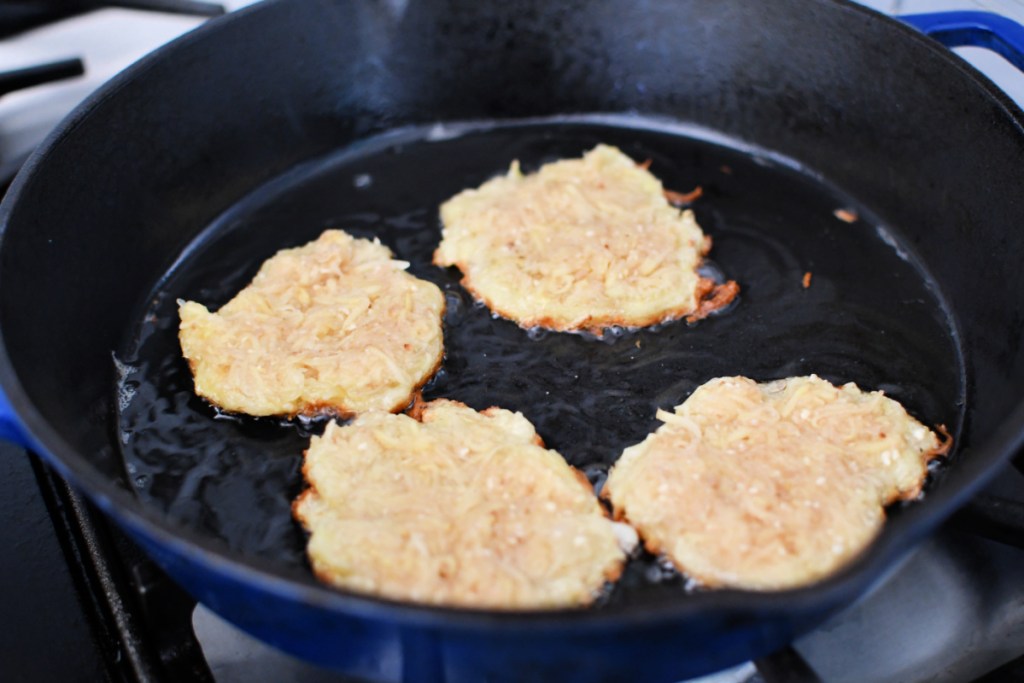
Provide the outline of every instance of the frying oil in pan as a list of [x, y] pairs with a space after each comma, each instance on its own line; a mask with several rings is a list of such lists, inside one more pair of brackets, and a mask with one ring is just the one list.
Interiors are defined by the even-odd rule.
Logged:
[[[893, 235], [867, 211], [800, 169], [675, 131], [637, 128], [593, 119], [482, 127], [451, 136], [446, 129], [412, 131], [366, 142], [297, 169], [256, 192], [214, 223], [185, 252], [150, 298], [151, 305], [117, 356], [124, 365], [120, 422], [124, 461], [140, 498], [185, 525], [222, 540], [235, 553], [290, 574], [306, 576], [303, 533], [290, 517], [290, 503], [303, 487], [300, 469], [303, 449], [324, 424], [224, 416], [193, 395], [191, 377], [177, 342], [177, 298], [193, 299], [217, 309], [252, 278], [260, 263], [278, 250], [311, 241], [327, 228], [342, 228], [358, 236], [378, 236], [417, 276], [437, 283], [446, 294], [445, 361], [425, 390], [425, 398], [449, 397], [479, 409], [494, 405], [523, 412], [546, 442], [599, 486], [619, 453], [657, 427], [655, 409], [674, 407], [710, 377], [741, 374], [760, 380], [815, 373], [835, 382], [855, 381], [864, 389], [883, 389], [929, 426], [943, 421], [955, 432], [961, 416], [963, 387], [961, 358], [949, 317], [934, 287]], [[704, 194], [693, 206], [703, 230], [714, 239], [711, 270], [743, 287], [735, 307], [692, 326], [683, 320], [640, 331], [616, 331], [600, 340], [582, 335], [528, 331], [490, 315], [460, 288], [458, 272], [430, 265], [439, 237], [438, 205], [457, 192], [505, 171], [514, 158], [530, 171], [553, 159], [578, 156], [599, 142], [614, 144], [638, 161], [652, 159], [651, 169], [670, 189], [686, 192], [700, 184]], [[668, 592], [679, 596], [682, 579], [647, 555], [633, 562], [606, 602], [663, 600]], [[852, 210], [859, 217], [851, 223], [835, 217], [836, 209]]]

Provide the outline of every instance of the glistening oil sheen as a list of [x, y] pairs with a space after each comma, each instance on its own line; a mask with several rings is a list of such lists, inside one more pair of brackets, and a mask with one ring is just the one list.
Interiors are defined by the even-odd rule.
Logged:
[[[228, 301], [276, 251], [308, 242], [330, 227], [381, 240], [418, 276], [436, 283], [446, 294], [445, 357], [441, 370], [424, 389], [424, 398], [456, 398], [479, 410], [494, 405], [523, 412], [546, 442], [599, 486], [620, 452], [656, 429], [655, 409], [675, 407], [708, 378], [740, 374], [760, 381], [814, 373], [834, 382], [855, 381], [862, 389], [883, 389], [926, 425], [945, 423], [956, 434], [963, 413], [963, 362], [951, 318], [934, 285], [894, 229], [875, 218], [870, 210], [794, 163], [653, 122], [576, 118], [408, 131], [367, 141], [304, 165], [255, 192], [217, 220], [186, 248], [161, 282], [117, 356], [125, 368], [119, 388], [122, 455], [139, 499], [178, 521], [224, 540], [239, 556], [258, 557], [285, 573], [307, 575], [304, 534], [290, 516], [291, 500], [302, 490], [301, 453], [325, 423], [224, 416], [193, 394], [191, 377], [177, 341], [177, 299], [196, 300], [214, 310]], [[431, 259], [440, 237], [438, 206], [454, 194], [504, 172], [515, 158], [527, 173], [552, 160], [577, 156], [601, 142], [616, 145], [637, 161], [652, 159], [651, 170], [670, 189], [686, 192], [699, 185], [704, 191], [693, 207], [699, 223], [713, 241], [709, 274], [741, 284], [740, 298], [731, 308], [694, 325], [680, 320], [641, 330], [616, 330], [599, 341], [592, 336], [526, 330], [490, 314], [460, 287], [458, 270], [433, 267]], [[654, 557], [634, 559], [604, 602], [657, 602], [666, 593], [684, 591], [684, 577], [661, 569]], [[836, 208], [854, 208], [857, 218], [852, 224], [835, 217]]]

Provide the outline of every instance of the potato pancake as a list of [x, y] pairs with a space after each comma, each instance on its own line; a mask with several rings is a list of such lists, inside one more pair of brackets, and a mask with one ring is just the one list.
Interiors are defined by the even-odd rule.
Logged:
[[493, 407], [480, 413], [458, 402], [440, 399], [423, 405], [418, 418], [377, 412], [362, 414], [346, 427], [331, 422], [322, 437], [313, 437], [302, 469], [310, 486], [294, 503], [293, 513], [310, 533], [308, 554], [317, 577], [332, 585], [370, 594], [425, 603], [501, 609], [551, 608], [591, 603], [606, 582], [618, 578], [629, 550], [637, 543], [635, 531], [608, 518], [585, 477], [567, 464], [557, 452], [545, 449], [531, 424], [520, 414]]
[[625, 450], [610, 474], [602, 494], [612, 502], [616, 517], [635, 525], [650, 552], [663, 553], [678, 569], [705, 585], [771, 590], [795, 587], [821, 579], [855, 557], [876, 536], [884, 523], [884, 505], [918, 496], [926, 476], [928, 461], [947, 452], [950, 445], [909, 415], [900, 404], [878, 392], [862, 392], [852, 383], [837, 387], [813, 375], [760, 384], [743, 377], [716, 378], [704, 384], [672, 412], [658, 410], [658, 417], [664, 424], [642, 442]]
[[328, 230], [313, 242], [300, 247], [282, 250], [265, 262], [253, 280], [215, 314], [196, 302], [179, 302], [181, 348], [193, 372], [196, 393], [224, 410], [258, 416], [283, 416], [328, 414], [347, 415], [373, 410], [395, 411], [407, 406], [414, 392], [437, 370], [443, 356], [442, 318], [446, 302], [438, 287], [404, 272], [409, 263], [394, 260], [389, 249], [375, 240], [357, 239], [340, 230]]
[[515, 161], [507, 174], [457, 194], [440, 207], [444, 235], [433, 259], [438, 266], [457, 266], [463, 275], [462, 284], [494, 312], [527, 328], [538, 326], [559, 331], [587, 330], [598, 334], [609, 326], [640, 327], [686, 316], [694, 320], [728, 304], [739, 292], [735, 281], [720, 285], [698, 275], [697, 269], [710, 246], [690, 210], [680, 211], [669, 204], [659, 180], [616, 148], [600, 144], [581, 158], [551, 162], [532, 175], [523, 175]]

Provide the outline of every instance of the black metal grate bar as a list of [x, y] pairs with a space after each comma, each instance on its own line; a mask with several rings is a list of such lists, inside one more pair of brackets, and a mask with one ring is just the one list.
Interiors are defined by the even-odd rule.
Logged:
[[17, 0], [13, 2], [7, 2], [0, 6], [0, 38], [12, 36], [41, 26], [59, 21], [76, 15], [106, 7], [118, 7], [166, 13], [211, 17], [226, 13], [224, 6], [217, 3], [192, 0]]
[[191, 616], [195, 602], [165, 575], [121, 533], [117, 531], [69, 485], [33, 457], [35, 472], [82, 599], [91, 608], [93, 625], [100, 631], [98, 641], [107, 645], [105, 656], [112, 680], [128, 683], [159, 683], [165, 681], [194, 681], [198, 683], [214, 683], [191, 627]]
[[0, 96], [8, 93], [46, 83], [78, 76], [84, 74], [84, 66], [81, 60], [77, 58], [73, 58], [5, 72], [0, 72]]

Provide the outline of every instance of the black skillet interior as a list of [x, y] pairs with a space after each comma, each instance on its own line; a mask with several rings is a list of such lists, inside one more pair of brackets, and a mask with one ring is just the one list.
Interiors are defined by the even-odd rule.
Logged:
[[[329, 227], [364, 237], [376, 236], [411, 264], [411, 273], [437, 283], [446, 292], [445, 359], [439, 374], [426, 386], [425, 398], [452, 397], [479, 409], [494, 405], [524, 412], [544, 439], [599, 486], [622, 449], [643, 439], [656, 425], [654, 410], [678, 405], [698, 385], [715, 376], [744, 375], [760, 380], [815, 373], [836, 382], [853, 381], [865, 389], [882, 389], [927, 424], [959, 425], [963, 403], [962, 363], [948, 313], [934, 286], [909, 253], [870, 212], [799, 168], [624, 118], [415, 129], [378, 138], [305, 165], [252, 194], [212, 224], [186, 252], [154, 292], [119, 353], [121, 451], [138, 496], [182, 524], [219, 539], [240, 557], [260, 557], [283, 570], [303, 568], [304, 535], [288, 514], [290, 502], [302, 488], [301, 453], [323, 422], [305, 423], [222, 415], [196, 397], [177, 340], [177, 299], [188, 298], [218, 308], [251, 278], [260, 263], [278, 249], [307, 242]], [[577, 156], [599, 142], [616, 144], [638, 161], [652, 159], [651, 169], [669, 188], [705, 190], [693, 209], [715, 244], [708, 265], [714, 276], [739, 280], [743, 291], [737, 304], [697, 325], [678, 321], [639, 331], [613, 330], [600, 340], [591, 336], [524, 330], [473, 302], [459, 284], [459, 272], [430, 265], [439, 237], [438, 205], [458, 191], [504, 171], [514, 158], [528, 171], [552, 159]], [[684, 579], [645, 554], [632, 563], [621, 584], [606, 597], [607, 604], [685, 596]]]
[[[889, 391], [925, 422], [954, 424], [963, 409], [957, 454], [925, 499], [893, 515], [877, 545], [832, 586], [861, 588], [982, 483], [1020, 440], [1024, 391], [1024, 230], [1020, 172], [1024, 159], [1024, 115], [966, 65], [910, 29], [841, 0], [610, 0], [603, 2], [269, 0], [206, 26], [118, 77], [66, 121], [14, 182], [0, 209], [0, 379], [19, 416], [43, 450], [114, 516], [141, 522], [190, 548], [302, 580], [301, 536], [282, 512], [296, 489], [301, 430], [257, 422], [219, 421], [189, 394], [173, 339], [173, 300], [155, 301], [164, 352], [129, 353], [155, 286], [190, 244], [199, 244], [160, 291], [219, 305], [276, 249], [309, 240], [333, 220], [356, 232], [377, 232], [422, 275], [451, 286], [456, 277], [425, 265], [436, 236], [435, 205], [453, 192], [500, 172], [514, 155], [530, 166], [555, 156], [576, 154], [600, 139], [618, 143], [637, 159], [652, 157], [654, 171], [674, 190], [704, 186], [697, 216], [717, 242], [711, 258], [745, 289], [735, 310], [697, 324], [628, 334], [610, 344], [560, 335], [524, 340], [519, 330], [469, 305], [450, 314], [446, 372], [429, 392], [524, 410], [548, 441], [575, 463], [604, 463], [651, 428], [654, 407], [672, 405], [706, 376], [740, 371], [759, 378], [811, 371]], [[384, 131], [448, 121], [560, 116], [610, 111], [685, 122], [799, 160], [828, 182], [682, 137], [575, 125], [405, 144], [397, 154], [352, 145]], [[190, 416], [162, 478], [148, 466], [127, 476], [117, 408], [144, 398], [152, 399], [153, 423], [168, 411]], [[966, 382], [940, 299], [903, 253], [920, 257], [956, 318]], [[529, 348], [530, 357], [458, 353], [478, 331], [502, 349]], [[159, 396], [138, 377], [119, 378], [111, 353], [151, 374], [169, 374]], [[243, 198], [304, 162], [320, 158], [261, 197]], [[788, 609], [794, 596], [743, 596], [744, 603]], [[229, 521], [256, 514], [279, 521], [269, 531]], [[229, 478], [190, 465], [219, 458], [234, 470]], [[863, 220], [848, 225], [832, 216], [839, 206], [854, 208]], [[806, 292], [798, 283], [808, 269], [814, 276]], [[247, 221], [235, 232], [228, 223], [232, 214]], [[194, 432], [215, 429], [216, 444]], [[630, 605], [654, 591], [632, 591]], [[220, 219], [207, 239], [198, 233]], [[546, 373], [556, 362], [569, 373]]]

